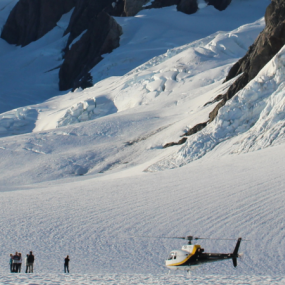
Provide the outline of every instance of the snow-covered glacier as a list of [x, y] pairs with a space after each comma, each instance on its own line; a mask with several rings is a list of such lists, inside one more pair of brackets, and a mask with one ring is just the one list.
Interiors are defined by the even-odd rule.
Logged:
[[185, 145], [176, 153], [162, 160], [148, 168], [148, 171], [161, 170], [161, 169], [178, 167], [200, 158], [215, 148], [219, 144], [228, 140], [233, 139], [228, 143], [232, 146], [227, 150], [231, 153], [238, 153], [258, 150], [270, 146], [284, 142], [285, 127], [285, 119], [284, 115], [285, 101], [284, 81], [285, 77], [285, 47], [259, 72], [259, 73], [250, 83], [230, 100], [220, 110], [217, 118], [202, 131], [190, 137]]
[[[221, 12], [203, 4], [196, 15], [182, 15], [172, 7], [141, 11], [137, 16], [116, 19], [124, 29], [120, 47], [105, 57], [91, 72], [97, 83], [90, 88], [58, 93], [56, 70], [50, 70], [61, 63], [61, 49], [67, 38], [61, 38], [63, 29], [71, 15], [66, 14], [55, 29], [43, 38], [24, 48], [10, 46], [0, 39], [0, 61], [3, 67], [0, 98], [7, 98], [0, 116], [0, 223], [1, 227], [0, 252], [0, 284], [262, 284], [284, 284], [285, 269], [284, 184], [284, 96], [285, 52], [284, 48], [266, 65], [256, 78], [221, 108], [218, 117], [202, 131], [189, 137], [184, 145], [162, 148], [166, 143], [176, 141], [195, 125], [205, 121], [218, 102], [213, 102], [217, 95], [224, 94], [235, 79], [229, 82], [223, 82], [231, 66], [243, 56], [265, 25], [263, 17], [268, 0], [233, 0], [228, 10]], [[243, 255], [235, 269], [230, 261], [208, 264], [197, 268], [189, 275], [179, 272], [168, 273], [164, 263], [170, 251], [183, 247], [184, 240], [147, 238], [140, 237], [173, 237], [187, 235], [212, 238], [243, 238], [240, 251]], [[32, 249], [36, 257], [34, 275], [9, 274], [9, 254], [18, 251], [26, 255]], [[201, 245], [209, 252], [233, 252], [235, 241], [201, 240]], [[0, 23], [4, 23], [7, 12], [16, 1], [6, 0], [0, 3]], [[63, 259], [69, 253], [71, 275], [63, 275]], [[18, 96], [18, 91], [25, 92], [26, 98]]]

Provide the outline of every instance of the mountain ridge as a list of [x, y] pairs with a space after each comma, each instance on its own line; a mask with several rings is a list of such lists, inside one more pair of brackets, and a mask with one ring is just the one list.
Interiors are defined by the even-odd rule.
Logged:
[[[111, 52], [119, 46], [120, 37], [122, 33], [120, 28], [114, 22], [113, 16], [133, 16], [143, 9], [160, 8], [173, 5], [177, 5], [177, 10], [187, 14], [193, 14], [199, 9], [197, 0], [186, 1], [182, 0], [157, 0], [149, 2], [149, 0], [120, 0], [115, 2], [111, 0], [104, 1], [100, 0], [95, 1], [85, 0], [81, 1], [77, 0], [62, 0], [58, 1], [40, 0], [19, 0], [11, 12], [5, 24], [1, 33], [1, 38], [12, 44], [26, 46], [42, 37], [54, 28], [61, 17], [72, 9], [74, 9], [68, 27], [64, 32], [63, 36], [69, 34], [67, 43], [63, 50], [63, 56], [64, 62], [59, 71], [59, 90], [63, 91], [80, 87], [84, 88], [92, 86], [92, 77], [89, 72], [95, 65], [103, 59], [102, 54]], [[224, 10], [230, 4], [230, 0], [208, 0], [204, 3], [211, 5], [220, 10]], [[70, 51], [69, 46], [73, 40], [82, 34], [86, 29], [89, 35], [94, 35], [91, 37], [86, 35], [78, 40], [80, 44], [81, 48]], [[97, 52], [90, 52], [89, 48], [90, 44]], [[83, 57], [79, 53], [90, 53], [89, 56]], [[103, 42], [109, 42], [106, 50]], [[102, 20], [109, 16], [109, 21]], [[97, 39], [104, 37], [104, 39], [99, 40]]]

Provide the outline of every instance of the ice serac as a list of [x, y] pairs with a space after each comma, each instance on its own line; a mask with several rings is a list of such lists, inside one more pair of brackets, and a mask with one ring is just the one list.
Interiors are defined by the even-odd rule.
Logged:
[[208, 3], [208, 5], [212, 5], [217, 9], [221, 11], [226, 9], [231, 2], [233, 0], [206, 0], [204, 1]]
[[80, 39], [70, 46], [66, 52], [64, 61], [59, 72], [59, 86], [60, 90], [74, 89], [78, 87], [86, 88], [92, 85], [92, 81], [89, 72], [96, 64], [102, 60], [102, 55], [110, 52], [119, 46], [120, 35], [122, 34], [122, 29], [118, 23], [113, 18], [103, 11], [100, 14], [92, 18], [88, 24], [88, 29], [82, 35]]
[[231, 86], [225, 95], [224, 95], [222, 100], [210, 114], [210, 122], [214, 120], [217, 115], [220, 108], [240, 90], [246, 86], [258, 73], [279, 51], [285, 43], [285, 2], [282, 0], [272, 0], [266, 11], [265, 16], [266, 26], [254, 43], [249, 49], [245, 56], [238, 61], [231, 69], [225, 80], [227, 81], [238, 75], [241, 75]]
[[75, 6], [76, 0], [20, 0], [15, 6], [11, 12], [2, 30], [1, 37], [9, 43], [22, 46], [25, 46], [32, 42], [37, 40], [43, 36], [55, 27], [57, 22], [59, 21], [62, 15], [68, 12]]

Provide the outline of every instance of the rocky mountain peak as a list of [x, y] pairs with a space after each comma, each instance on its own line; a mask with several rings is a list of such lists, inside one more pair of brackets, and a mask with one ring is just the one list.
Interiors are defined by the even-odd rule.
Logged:
[[48, 32], [54, 28], [62, 16], [64, 14], [70, 11], [76, 4], [76, 0], [20, 0], [15, 6], [13, 10], [12, 10], [2, 31], [1, 37], [9, 43], [12, 44], [24, 46], [29, 44], [32, 42], [37, 40], [43, 36]]
[[[69, 34], [67, 44], [63, 50], [64, 60], [59, 72], [59, 86], [60, 90], [65, 90], [78, 87], [84, 87], [92, 85], [92, 79], [89, 72], [102, 58], [102, 53], [108, 53], [119, 46], [120, 35], [122, 34], [122, 29], [111, 16], [133, 16], [143, 9], [160, 8], [173, 5], [177, 5], [177, 10], [187, 14], [195, 13], [198, 9], [198, 4], [197, 0], [96, 0], [19, 0], [10, 14], [3, 28], [1, 37], [11, 44], [25, 46], [42, 37], [54, 28], [62, 16], [70, 11], [74, 8], [68, 27], [63, 33], [63, 36]], [[208, 5], [212, 5], [218, 9], [223, 10], [230, 4], [231, 0], [204, 0]], [[76, 44], [72, 45], [73, 40], [80, 36], [82, 35]]]

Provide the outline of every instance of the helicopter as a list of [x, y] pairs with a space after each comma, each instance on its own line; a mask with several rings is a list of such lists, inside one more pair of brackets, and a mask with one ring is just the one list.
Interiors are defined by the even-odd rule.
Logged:
[[[197, 244], [193, 245], [192, 242], [193, 240], [206, 239], [212, 239], [210, 238], [204, 238], [189, 236], [184, 237], [172, 237], [176, 239], [181, 239], [188, 240], [188, 245], [183, 245], [181, 250], [172, 250], [169, 255], [168, 259], [165, 262], [166, 267], [172, 270], [190, 270], [190, 267], [197, 266], [205, 263], [225, 260], [228, 259], [232, 259], [234, 267], [237, 267], [237, 258], [242, 257], [238, 252], [242, 238], [238, 238], [233, 253], [208, 253], [204, 252], [204, 250], [201, 246]], [[234, 240], [232, 239], [213, 239], [216, 240]]]
[[[211, 262], [220, 261], [231, 259], [234, 267], [237, 267], [237, 259], [243, 255], [238, 253], [239, 249], [242, 239], [241, 237], [238, 238], [233, 252], [229, 253], [208, 253], [204, 252], [204, 250], [200, 245], [196, 244], [192, 245], [192, 241], [197, 240], [203, 239], [216, 240], [235, 240], [237, 239], [214, 238], [204, 238], [191, 236], [181, 237], [156, 237], [144, 236], [144, 238], [161, 238], [180, 239], [187, 240], [188, 244], [182, 246], [181, 250], [172, 250], [169, 255], [167, 260], [165, 260], [165, 266], [172, 270], [186, 270], [188, 271], [196, 267], [205, 263]], [[247, 239], [243, 241], [248, 241]]]

